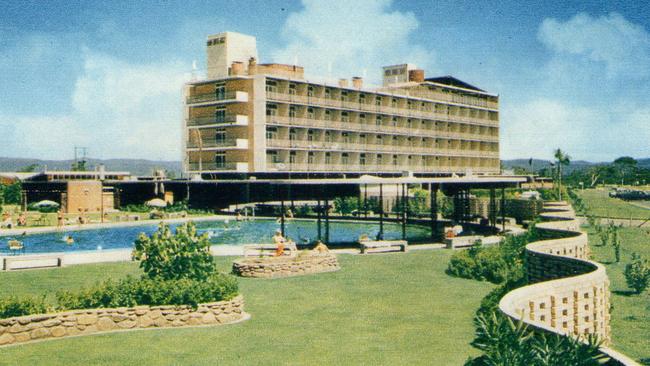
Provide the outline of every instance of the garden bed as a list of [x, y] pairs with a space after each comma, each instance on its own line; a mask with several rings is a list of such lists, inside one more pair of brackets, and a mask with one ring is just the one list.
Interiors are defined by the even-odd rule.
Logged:
[[317, 254], [315, 253], [301, 254], [294, 257], [267, 257], [245, 258], [233, 261], [232, 270], [233, 273], [242, 277], [269, 278], [288, 277], [314, 273], [332, 272], [340, 269], [338, 261], [335, 255], [330, 253]]
[[145, 306], [75, 310], [49, 314], [42, 314], [0, 319], [0, 345], [8, 345], [53, 338], [58, 338], [107, 332], [120, 330], [154, 328], [211, 325], [227, 324], [244, 320], [247, 315], [244, 311], [244, 302], [242, 296], [238, 296], [230, 300], [201, 304], [194, 309], [189, 306]]

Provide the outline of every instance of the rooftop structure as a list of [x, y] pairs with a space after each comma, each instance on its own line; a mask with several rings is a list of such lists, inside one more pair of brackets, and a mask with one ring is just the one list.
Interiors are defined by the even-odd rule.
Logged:
[[409, 64], [384, 67], [384, 86], [374, 89], [364, 87], [362, 78], [341, 79], [336, 83], [315, 82], [305, 79], [303, 67], [295, 65], [257, 63], [255, 38], [230, 32], [208, 37], [208, 79], [188, 83], [185, 88], [184, 143], [184, 171], [189, 174], [212, 178], [253, 175], [262, 178], [270, 174], [281, 177], [293, 173], [309, 173], [311, 177], [346, 174], [400, 175], [407, 171], [417, 176], [436, 176], [498, 174], [500, 170], [498, 97], [450, 76], [425, 79], [423, 71]]

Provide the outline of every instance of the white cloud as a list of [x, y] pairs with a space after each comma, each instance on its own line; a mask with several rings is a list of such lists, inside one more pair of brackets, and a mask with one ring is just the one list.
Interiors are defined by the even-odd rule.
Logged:
[[379, 82], [381, 75], [380, 66], [401, 63], [413, 63], [422, 68], [430, 67], [433, 59], [431, 52], [409, 41], [409, 35], [418, 28], [418, 21], [413, 13], [390, 10], [392, 0], [375, 1], [371, 0], [347, 1], [343, 0], [320, 1], [316, 0], [303, 0], [304, 9], [289, 16], [284, 26], [283, 33], [288, 42], [285, 48], [275, 51], [272, 58], [277, 62], [292, 63], [297, 59], [299, 64], [305, 66], [307, 74], [312, 76], [335, 77], [365, 76], [374, 82]]
[[559, 55], [571, 55], [581, 57], [587, 61], [604, 63], [608, 77], [644, 78], [648, 76], [650, 72], [647, 62], [650, 57], [650, 34], [641, 26], [630, 22], [619, 14], [614, 13], [596, 18], [584, 13], [579, 13], [572, 18], [564, 22], [552, 18], [544, 20], [538, 32], [538, 37], [541, 42]]
[[74, 146], [88, 146], [90, 156], [99, 158], [120, 157], [176, 160], [180, 159], [182, 104], [182, 85], [190, 76], [185, 72], [189, 66], [175, 61], [162, 62], [154, 64], [134, 64], [85, 49], [83, 56], [83, 71], [76, 81], [71, 99], [72, 111], [64, 115], [52, 116], [26, 115], [0, 115], [0, 128], [3, 132], [0, 138], [0, 156], [27, 156], [54, 159], [70, 158]]

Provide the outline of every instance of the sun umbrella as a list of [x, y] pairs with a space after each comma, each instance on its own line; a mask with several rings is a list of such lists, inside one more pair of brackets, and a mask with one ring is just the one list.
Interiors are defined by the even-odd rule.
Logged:
[[53, 206], [58, 206], [60, 205], [56, 202], [49, 200], [43, 200], [34, 204], [34, 206], [40, 207]]
[[157, 198], [155, 198], [145, 202], [145, 205], [152, 207], [156, 207], [163, 208], [167, 206], [167, 204], [164, 200]]

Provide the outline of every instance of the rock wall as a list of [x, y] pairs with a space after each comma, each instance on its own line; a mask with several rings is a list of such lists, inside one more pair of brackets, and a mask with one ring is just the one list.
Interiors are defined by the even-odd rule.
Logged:
[[51, 338], [59, 338], [69, 336], [83, 335], [120, 330], [148, 328], [175, 327], [226, 324], [241, 320], [245, 317], [243, 296], [238, 296], [231, 300], [204, 304], [200, 304], [195, 311], [187, 306], [144, 306], [117, 308], [75, 310], [58, 313], [26, 316], [0, 319], [0, 345], [8, 345]]
[[318, 254], [293, 257], [272, 257], [256, 258], [250, 257], [237, 260], [233, 262], [232, 272], [243, 277], [270, 278], [287, 277], [315, 273], [332, 272], [340, 269], [337, 258], [334, 254], [329, 253], [327, 254]]
[[[545, 205], [550, 211], [540, 215], [547, 221], [537, 224], [537, 228], [564, 237], [559, 239], [537, 241], [526, 246], [527, 274], [531, 284], [511, 291], [502, 298], [499, 305], [501, 311], [515, 320], [522, 320], [539, 331], [557, 333], [570, 336], [596, 335], [607, 345], [611, 340], [610, 317], [610, 299], [609, 282], [604, 265], [588, 260], [589, 252], [588, 239], [586, 234], [579, 231], [579, 224], [571, 207], [565, 203], [552, 203]], [[637, 365], [634, 361], [604, 346], [601, 350], [613, 359], [608, 364], [617, 365]]]

